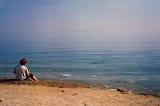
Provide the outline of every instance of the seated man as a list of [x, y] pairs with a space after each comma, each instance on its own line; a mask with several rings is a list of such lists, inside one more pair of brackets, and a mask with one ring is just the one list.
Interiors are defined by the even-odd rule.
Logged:
[[13, 73], [16, 74], [16, 79], [21, 80], [25, 80], [38, 81], [38, 79], [31, 73], [30, 73], [28, 69], [25, 65], [27, 62], [28, 61], [24, 58], [20, 60], [20, 65], [16, 66], [14, 69]]

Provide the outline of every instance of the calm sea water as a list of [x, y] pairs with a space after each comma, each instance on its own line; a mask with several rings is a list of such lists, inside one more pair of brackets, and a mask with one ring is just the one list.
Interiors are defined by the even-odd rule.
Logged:
[[22, 43], [0, 43], [0, 77], [14, 77], [12, 71], [15, 66], [19, 64], [19, 59], [26, 57], [29, 61], [28, 66], [31, 72], [37, 76], [41, 78], [61, 79], [90, 81], [107, 84], [107, 86], [118, 87], [124, 87], [128, 89], [134, 90], [138, 92], [156, 93], [160, 93], [160, 45], [157, 43], [75, 43], [59, 43], [37, 42], [28, 42]]

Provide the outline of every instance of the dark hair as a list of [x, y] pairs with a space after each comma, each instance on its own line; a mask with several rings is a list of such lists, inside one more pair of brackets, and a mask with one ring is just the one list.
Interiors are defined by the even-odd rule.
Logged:
[[24, 58], [20, 60], [20, 64], [23, 65], [25, 65], [27, 63], [27, 59]]

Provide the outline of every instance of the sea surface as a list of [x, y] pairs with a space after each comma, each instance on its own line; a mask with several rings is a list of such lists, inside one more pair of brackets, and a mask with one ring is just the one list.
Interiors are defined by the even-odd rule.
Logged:
[[146, 43], [135, 43], [127, 42], [123, 43], [107, 42], [92, 42], [88, 43], [82, 42], [56, 42], [58, 43], [52, 42], [19, 42], [13, 43], [0, 42], [0, 77], [15, 77], [12, 72], [14, 67], [19, 64], [19, 60], [25, 57], [29, 61], [27, 65], [30, 71], [35, 75], [40, 78], [58, 79], [67, 80], [76, 80], [92, 82], [102, 83], [106, 85], [106, 87], [121, 87], [132, 90], [137, 92], [148, 93], [160, 94], [160, 44], [158, 43], [144, 42]]

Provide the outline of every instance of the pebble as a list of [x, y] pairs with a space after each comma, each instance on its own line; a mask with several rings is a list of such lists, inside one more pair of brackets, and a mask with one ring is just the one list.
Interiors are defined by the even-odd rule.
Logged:
[[64, 90], [61, 90], [61, 92], [64, 92]]

